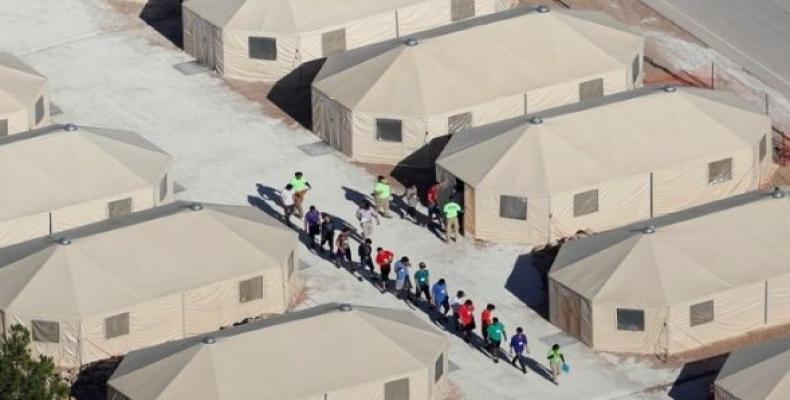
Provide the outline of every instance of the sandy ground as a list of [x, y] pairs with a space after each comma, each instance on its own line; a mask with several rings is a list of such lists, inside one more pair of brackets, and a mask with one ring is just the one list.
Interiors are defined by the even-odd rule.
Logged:
[[[247, 94], [208, 71], [186, 76], [172, 67], [192, 59], [136, 16], [118, 10], [102, 0], [7, 0], [0, 2], [0, 48], [16, 54], [49, 76], [53, 102], [65, 111], [56, 121], [135, 130], [175, 156], [175, 180], [186, 189], [179, 198], [235, 204], [253, 203], [270, 212], [278, 212], [275, 204], [267, 197], [286, 182], [294, 170], [303, 170], [315, 188], [308, 196], [307, 202], [353, 222], [353, 201], [371, 190], [374, 176], [336, 152], [311, 157], [298, 147], [317, 142], [317, 138], [265, 103], [263, 86], [259, 95], [251, 88]], [[516, 325], [525, 327], [537, 365], [543, 364], [548, 345], [557, 342], [566, 343], [565, 352], [574, 371], [556, 387], [534, 371], [525, 376], [505, 364], [495, 365], [480, 353], [451, 336], [451, 382], [466, 399], [624, 399], [695, 398], [690, 394], [673, 393], [673, 384], [688, 368], [658, 364], [655, 360], [594, 353], [554, 327], [533, 310], [544, 308], [545, 293], [539, 275], [522, 256], [530, 250], [523, 246], [491, 244], [462, 240], [456, 245], [444, 245], [433, 234], [404, 220], [385, 220], [374, 234], [375, 244], [394, 249], [396, 254], [427, 262], [434, 278], [446, 277], [452, 290], [465, 289], [478, 304], [496, 303], [497, 313], [511, 331]], [[333, 301], [401, 308], [409, 307], [340, 271], [313, 254], [305, 254], [302, 272], [307, 281], [307, 297], [302, 307]], [[174, 29], [166, 24], [157, 26], [161, 30]], [[413, 312], [426, 318], [418, 309]]]

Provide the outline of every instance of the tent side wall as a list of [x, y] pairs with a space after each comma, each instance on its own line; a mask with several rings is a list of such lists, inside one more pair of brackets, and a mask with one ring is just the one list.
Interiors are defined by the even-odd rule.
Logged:
[[30, 128], [29, 120], [30, 121], [29, 115], [30, 111], [26, 109], [22, 109], [17, 111], [4, 114], [0, 114], [0, 122], [5, 121], [4, 123], [7, 127], [7, 132], [9, 135], [14, 134], [28, 132]]
[[527, 243], [546, 243], [551, 240], [550, 199], [542, 195], [526, 195], [527, 208], [526, 219], [513, 219], [501, 217], [500, 212], [501, 199], [503, 195], [507, 196], [522, 197], [516, 193], [509, 193], [495, 190], [483, 183], [475, 189], [475, 205], [476, 209], [475, 224], [475, 238], [498, 242]]
[[202, 18], [185, 7], [182, 7], [183, 41], [183, 47], [186, 52], [191, 55], [199, 62], [207, 66], [212, 69], [216, 69], [220, 75], [224, 75], [224, 51], [223, 32], [220, 28], [215, 26], [209, 21]]
[[558, 281], [549, 276], [548, 292], [549, 310], [549, 318], [550, 322], [572, 336], [578, 339], [587, 346], [591, 347], [595, 346], [593, 326], [593, 322], [592, 307], [589, 301], [583, 298], [563, 285]]
[[[606, 351], [624, 353], [655, 354], [666, 354], [668, 346], [669, 331], [665, 324], [668, 320], [670, 311], [668, 307], [647, 307], [637, 304], [615, 304], [592, 301], [593, 324], [592, 329], [595, 340], [593, 349], [597, 351]], [[644, 327], [642, 331], [618, 329], [617, 308], [641, 310], [644, 312]]]
[[571, 80], [544, 87], [532, 89], [526, 92], [526, 109], [527, 113], [534, 113], [549, 109], [578, 102], [581, 100], [580, 85], [586, 82], [598, 80], [602, 81], [604, 96], [617, 93], [623, 92], [634, 87], [626, 77], [630, 72], [630, 66], [623, 65], [619, 68], [613, 70], [600, 72], [592, 75]]
[[[701, 159], [697, 162], [658, 170], [653, 172], [653, 193], [654, 215], [658, 216], [755, 190], [759, 182], [760, 170], [759, 166], [755, 159], [755, 151], [757, 143], [754, 148], [745, 148], [734, 152]], [[724, 160], [731, 160], [731, 179], [709, 183], [710, 164]]]
[[768, 325], [773, 326], [790, 323], [790, 273], [783, 275], [774, 277], [766, 282], [767, 290], [766, 295], [767, 303], [767, 307], [765, 315]]
[[154, 207], [154, 199], [158, 192], [158, 184], [157, 187], [148, 187], [125, 193], [119, 194], [74, 205], [61, 208], [51, 212], [52, 227], [52, 232], [59, 232], [107, 219], [111, 217], [109, 207], [109, 202], [131, 199], [131, 212], [148, 209]]
[[[0, 114], [0, 122], [3, 126], [3, 132], [8, 135], [24, 133], [36, 128], [51, 125], [49, 96], [46, 89], [42, 89], [35, 97], [33, 103], [24, 105], [24, 108], [17, 111]], [[41, 108], [36, 107], [41, 100]]]
[[338, 102], [330, 99], [319, 90], [313, 87], [311, 99], [312, 104], [313, 132], [321, 139], [342, 152], [349, 157], [353, 157], [353, 140], [354, 136], [352, 133], [353, 117], [352, 113]]
[[11, 220], [0, 223], [0, 247], [4, 247], [9, 245], [16, 244], [34, 238], [49, 235], [50, 216], [48, 211], [41, 213], [24, 216]]
[[[41, 355], [52, 357], [55, 365], [60, 367], [71, 368], [80, 367], [79, 340], [80, 342], [79, 322], [75, 319], [55, 319], [45, 316], [33, 316], [16, 314], [12, 309], [11, 311], [5, 310], [5, 321], [7, 331], [12, 326], [18, 324], [23, 326], [31, 332], [31, 343], [30, 348], [33, 356], [37, 357]], [[57, 341], [47, 342], [34, 340], [33, 321], [38, 321], [57, 322], [58, 326], [57, 331], [49, 331]]]

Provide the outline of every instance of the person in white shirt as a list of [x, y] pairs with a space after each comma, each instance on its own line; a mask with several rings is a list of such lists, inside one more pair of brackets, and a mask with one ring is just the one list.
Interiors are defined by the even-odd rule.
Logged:
[[453, 316], [453, 320], [455, 324], [456, 331], [460, 331], [461, 327], [459, 311], [460, 307], [464, 303], [465, 294], [463, 290], [459, 290], [453, 298], [451, 299], [450, 304]]
[[288, 183], [285, 187], [281, 192], [281, 198], [284, 209], [284, 220], [290, 227], [291, 223], [290, 218], [293, 214], [295, 210], [295, 192], [292, 184]]
[[378, 214], [368, 201], [364, 201], [356, 212], [356, 216], [361, 226], [362, 234], [362, 241], [371, 237], [373, 230], [373, 221], [375, 220], [376, 224], [380, 224]]

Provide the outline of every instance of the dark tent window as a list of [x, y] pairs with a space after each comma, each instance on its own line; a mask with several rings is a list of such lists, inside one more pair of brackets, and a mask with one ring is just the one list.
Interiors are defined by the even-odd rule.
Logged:
[[725, 159], [709, 163], [708, 167], [709, 171], [709, 176], [708, 178], [709, 184], [716, 184], [721, 183], [732, 180], [732, 158]]
[[759, 152], [759, 161], [763, 161], [767, 154], [767, 135], [764, 135], [760, 140], [758, 152]]
[[713, 299], [708, 301], [696, 304], [690, 306], [690, 326], [692, 327], [714, 321], [714, 303]]
[[402, 123], [400, 120], [392, 119], [376, 119], [376, 138], [381, 141], [398, 142], [402, 142]]
[[452, 0], [451, 5], [451, 17], [452, 21], [456, 21], [473, 17], [475, 16], [475, 0]]
[[32, 320], [32, 335], [33, 341], [40, 342], [59, 343], [59, 323], [54, 321]]
[[472, 127], [472, 112], [465, 112], [448, 117], [448, 133], [452, 134], [468, 129]]
[[263, 276], [259, 276], [250, 279], [239, 282], [240, 303], [243, 303], [263, 298]]
[[108, 203], [108, 212], [109, 218], [124, 216], [130, 214], [132, 211], [132, 198], [119, 199], [121, 200], [112, 201]]
[[444, 355], [440, 354], [435, 363], [435, 382], [437, 382], [441, 379], [444, 374]]
[[574, 217], [582, 216], [588, 214], [596, 212], [599, 210], [599, 194], [597, 189], [579, 193], [574, 195]]
[[9, 134], [8, 121], [5, 119], [1, 120], [0, 121], [0, 136], [6, 136]]
[[168, 175], [164, 175], [161, 179], [160, 181], [159, 194], [159, 201], [162, 202], [164, 201], [168, 193], [167, 176]]
[[640, 55], [636, 55], [632, 63], [632, 83], [636, 84], [640, 76], [641, 69], [640, 71], [641, 64]]
[[502, 195], [500, 197], [500, 217], [510, 219], [527, 220], [527, 198], [514, 196]]
[[407, 378], [393, 381], [385, 383], [384, 400], [410, 400], [409, 385], [409, 379]]
[[264, 37], [248, 37], [249, 58], [264, 60], [277, 60], [277, 50], [276, 39]]
[[323, 56], [326, 57], [342, 52], [346, 50], [346, 33], [345, 29], [341, 29], [333, 31], [322, 33], [322, 44]]
[[128, 312], [105, 318], [105, 338], [109, 339], [112, 338], [124, 335], [129, 334], [130, 330], [130, 315]]
[[580, 101], [593, 98], [602, 97], [604, 93], [603, 88], [603, 77], [598, 79], [592, 80], [585, 82], [579, 84], [579, 97]]
[[287, 273], [287, 279], [290, 279], [295, 271], [295, 256], [294, 251], [291, 251], [288, 258]]
[[35, 105], [35, 118], [36, 124], [39, 124], [43, 119], [45, 114], [44, 99], [42, 95], [37, 101]]
[[644, 331], [644, 311], [636, 309], [623, 309], [617, 308], [617, 329], [621, 331]]

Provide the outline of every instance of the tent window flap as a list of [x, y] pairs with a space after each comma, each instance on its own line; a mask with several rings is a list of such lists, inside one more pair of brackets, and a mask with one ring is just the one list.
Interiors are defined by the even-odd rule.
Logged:
[[118, 217], [127, 215], [132, 212], [132, 199], [130, 198], [123, 199], [112, 201], [108, 203], [108, 214], [110, 218]]
[[635, 84], [637, 83], [640, 76], [640, 65], [641, 67], [640, 59], [640, 55], [636, 55], [632, 63], [632, 83]]
[[580, 83], [579, 86], [579, 100], [582, 101], [587, 99], [591, 99], [601, 97], [604, 95], [603, 84], [603, 78], [598, 78], [600, 79], [596, 79]]
[[732, 179], [732, 158], [728, 158], [713, 162], [708, 164], [708, 180], [709, 184], [717, 184], [729, 181]]
[[376, 138], [381, 141], [398, 142], [402, 142], [402, 121], [394, 119], [385, 119], [376, 119]]
[[452, 134], [468, 129], [472, 127], [472, 112], [466, 112], [454, 115], [453, 115], [448, 118], [448, 133]]
[[45, 112], [44, 105], [44, 100], [43, 96], [36, 101], [35, 108], [35, 118], [36, 124], [38, 124], [43, 120]]
[[574, 213], [574, 217], [577, 217], [593, 213], [599, 211], [599, 193], [597, 189], [595, 189], [573, 195], [574, 196], [573, 203]]
[[384, 400], [410, 400], [409, 385], [409, 379], [407, 378], [396, 380], [385, 383], [385, 391]]
[[261, 37], [248, 37], [249, 58], [253, 59], [268, 60], [277, 60], [277, 46], [275, 38]]
[[[763, 161], [765, 158], [767, 154], [767, 135], [764, 135], [761, 139], [759, 143], [759, 147], [758, 151], [759, 155], [759, 161]], [[0, 133], [2, 133], [1, 130]]]
[[60, 332], [59, 331], [59, 322], [54, 321], [32, 320], [32, 335], [33, 341], [40, 342], [59, 343]]
[[435, 382], [437, 382], [441, 379], [444, 374], [444, 355], [440, 354], [435, 363]]
[[166, 199], [168, 193], [167, 176], [168, 175], [164, 175], [161, 179], [160, 181], [159, 190], [159, 201], [162, 202]]
[[129, 334], [130, 330], [130, 314], [128, 312], [119, 314], [106, 318], [104, 322], [105, 326], [105, 338], [109, 339], [112, 338]]
[[475, 16], [475, 0], [452, 0], [451, 5], [451, 15], [452, 21], [456, 21], [473, 17]]
[[259, 276], [253, 278], [242, 281], [239, 284], [239, 292], [240, 296], [239, 301], [242, 303], [264, 298], [263, 297], [263, 276]]
[[690, 326], [692, 327], [714, 321], [714, 300], [710, 300], [704, 302], [691, 305], [689, 310], [690, 312]]
[[500, 195], [500, 217], [510, 219], [527, 220], [527, 198], [507, 195]]
[[287, 278], [289, 279], [293, 276], [295, 269], [295, 252], [291, 251], [288, 258], [287, 273]]
[[8, 121], [9, 120], [3, 119], [1, 120], [0, 121], [0, 137], [2, 136], [6, 136], [9, 134]]
[[617, 330], [622, 331], [644, 331], [644, 311], [636, 309], [623, 309], [617, 308]]
[[339, 29], [333, 31], [322, 33], [322, 44], [323, 56], [326, 57], [342, 52], [346, 50], [346, 33], [345, 29]]

